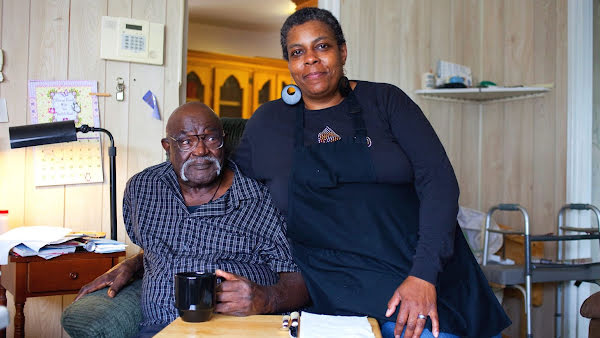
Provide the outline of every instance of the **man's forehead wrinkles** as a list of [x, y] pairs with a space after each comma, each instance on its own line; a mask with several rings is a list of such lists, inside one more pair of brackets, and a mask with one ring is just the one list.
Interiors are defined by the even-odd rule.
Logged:
[[208, 125], [210, 126], [201, 126], [185, 127], [179, 130], [177, 134], [200, 134], [208, 132], [215, 132], [219, 130], [220, 129], [216, 126], [212, 126]]

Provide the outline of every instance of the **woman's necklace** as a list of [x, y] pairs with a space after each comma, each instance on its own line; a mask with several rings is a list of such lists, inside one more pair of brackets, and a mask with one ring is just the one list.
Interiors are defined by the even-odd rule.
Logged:
[[219, 183], [214, 193], [208, 203], [212, 202], [214, 199], [219, 189], [222, 182], [223, 177], [221, 176], [219, 180]]

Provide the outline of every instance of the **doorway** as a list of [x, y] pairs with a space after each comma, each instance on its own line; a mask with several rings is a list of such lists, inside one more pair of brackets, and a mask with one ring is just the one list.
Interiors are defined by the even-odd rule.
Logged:
[[200, 101], [210, 106], [220, 117], [237, 117], [248, 118], [261, 103], [278, 98], [277, 90], [281, 91], [279, 83], [289, 84], [291, 80], [286, 64], [283, 60], [279, 39], [279, 31], [284, 21], [296, 8], [296, 4], [290, 0], [265, 0], [261, 1], [233, 0], [189, 0], [188, 53], [186, 72], [186, 101]]

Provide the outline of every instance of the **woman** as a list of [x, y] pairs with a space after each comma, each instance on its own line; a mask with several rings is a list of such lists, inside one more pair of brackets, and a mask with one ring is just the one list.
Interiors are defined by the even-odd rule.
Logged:
[[[338, 21], [326, 9], [304, 8], [291, 15], [281, 28], [281, 46], [291, 74], [301, 93], [301, 102], [285, 104], [281, 99], [262, 105], [248, 122], [234, 159], [245, 174], [262, 181], [268, 186], [276, 205], [287, 216], [288, 236], [292, 244], [294, 257], [301, 270], [312, 299], [311, 311], [316, 313], [371, 316], [381, 320], [383, 336], [424, 337], [434, 335], [486, 337], [498, 335], [510, 322], [488, 286], [457, 225], [458, 186], [452, 167], [438, 138], [420, 109], [408, 96], [395, 86], [361, 81], [348, 81], [343, 70], [347, 52], [344, 36]], [[288, 101], [295, 98], [284, 91], [283, 96]]]

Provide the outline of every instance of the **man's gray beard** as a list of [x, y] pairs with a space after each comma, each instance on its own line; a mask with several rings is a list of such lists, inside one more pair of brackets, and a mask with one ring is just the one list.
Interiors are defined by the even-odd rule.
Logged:
[[220, 174], [222, 167], [220, 161], [216, 158], [212, 156], [208, 155], [205, 156], [196, 158], [192, 158], [190, 157], [183, 165], [180, 171], [180, 175], [181, 179], [185, 182], [187, 182], [190, 180], [185, 176], [185, 171], [188, 166], [193, 163], [201, 160], [205, 160], [212, 161], [216, 167], [216, 176], [218, 177]]

